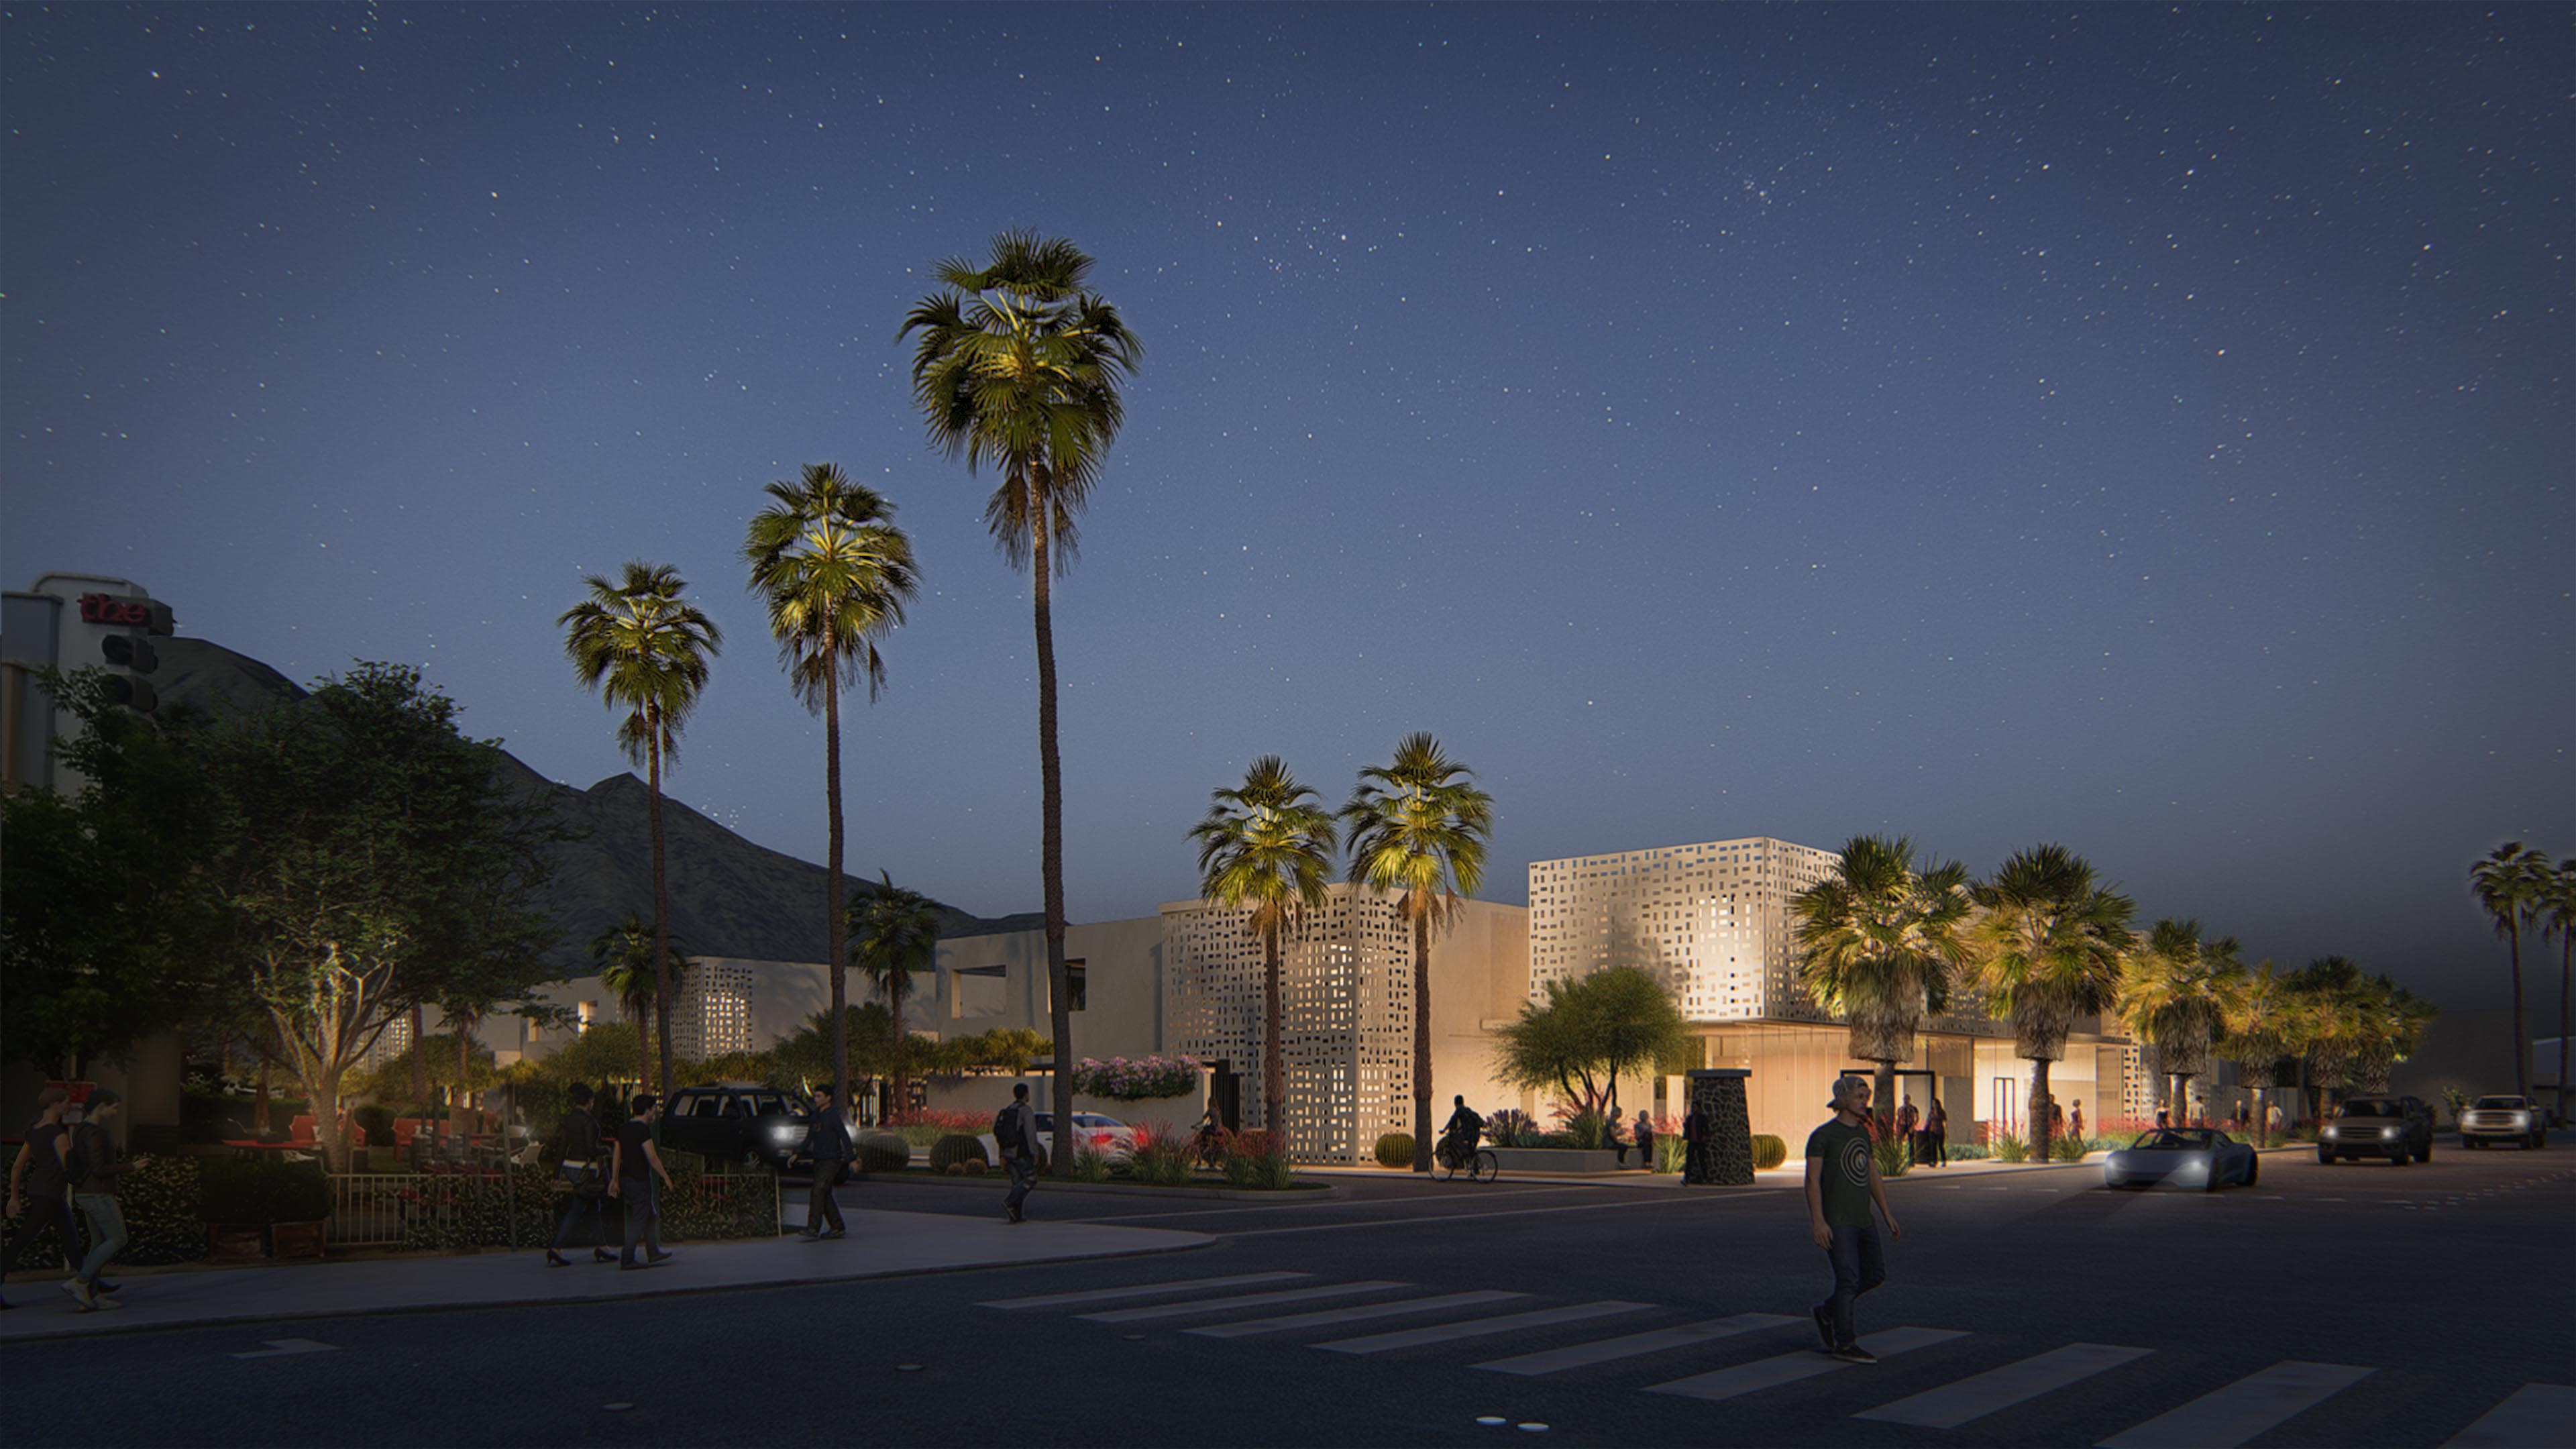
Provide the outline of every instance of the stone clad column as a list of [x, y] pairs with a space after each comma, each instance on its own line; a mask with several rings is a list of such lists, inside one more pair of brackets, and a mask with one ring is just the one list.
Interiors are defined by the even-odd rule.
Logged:
[[1703, 1122], [1703, 1137], [1686, 1155], [1683, 1180], [1686, 1185], [1751, 1185], [1755, 1184], [1746, 1086], [1749, 1069], [1697, 1069], [1688, 1073], [1687, 1106]]

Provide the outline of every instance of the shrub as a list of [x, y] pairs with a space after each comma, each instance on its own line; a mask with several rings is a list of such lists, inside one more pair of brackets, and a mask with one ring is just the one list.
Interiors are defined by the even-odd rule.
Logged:
[[1880, 1176], [1885, 1180], [1903, 1176], [1911, 1165], [1911, 1155], [1908, 1145], [1901, 1136], [1890, 1132], [1886, 1137], [1873, 1139], [1872, 1148]]
[[1600, 1149], [1602, 1141], [1603, 1118], [1600, 1113], [1587, 1110], [1573, 1114], [1567, 1121], [1564, 1131], [1568, 1146], [1579, 1149]]
[[1147, 1122], [1135, 1125], [1128, 1163], [1130, 1172], [1140, 1181], [1165, 1186], [1186, 1184], [1191, 1177], [1192, 1143], [1168, 1122]]
[[117, 1261], [138, 1266], [198, 1261], [207, 1254], [207, 1240], [200, 1211], [200, 1164], [210, 1160], [163, 1154], [152, 1156], [120, 1177], [118, 1194], [130, 1241]]
[[1411, 1168], [1415, 1154], [1415, 1141], [1409, 1133], [1394, 1132], [1382, 1135], [1375, 1143], [1374, 1158], [1380, 1166], [1390, 1168]]
[[1197, 1088], [1203, 1066], [1193, 1057], [1182, 1055], [1173, 1057], [1151, 1056], [1133, 1059], [1118, 1056], [1105, 1062], [1091, 1058], [1081, 1058], [1072, 1075], [1072, 1083], [1077, 1093], [1120, 1100], [1157, 1099], [1184, 1096]]
[[1487, 1136], [1492, 1145], [1499, 1147], [1533, 1146], [1538, 1135], [1536, 1126], [1528, 1114], [1512, 1108], [1498, 1109], [1487, 1121]]
[[1097, 1149], [1085, 1147], [1077, 1150], [1073, 1175], [1076, 1180], [1089, 1183], [1106, 1182], [1112, 1174], [1110, 1160], [1106, 1154]]
[[899, 1172], [909, 1165], [911, 1146], [901, 1135], [881, 1130], [870, 1130], [860, 1134], [856, 1140], [857, 1164], [862, 1172]]
[[2052, 1160], [2059, 1162], [2080, 1162], [2088, 1150], [2089, 1144], [2083, 1139], [2067, 1136], [2052, 1139], [2050, 1153]]
[[887, 1119], [887, 1125], [898, 1129], [919, 1126], [931, 1127], [950, 1134], [976, 1135], [989, 1130], [992, 1114], [967, 1110], [916, 1108], [897, 1112]]
[[1655, 1137], [1655, 1159], [1654, 1170], [1661, 1172], [1679, 1172], [1685, 1169], [1687, 1144], [1677, 1132], [1661, 1132]]
[[1986, 1146], [1974, 1144], [1948, 1144], [1943, 1155], [1948, 1162], [1988, 1160], [1990, 1152]]
[[2008, 1131], [1997, 1131], [1992, 1134], [1991, 1151], [1995, 1159], [2007, 1163], [2021, 1163], [2028, 1161], [2029, 1145], [2024, 1139]]
[[1263, 1130], [1249, 1130], [1230, 1134], [1225, 1141], [1222, 1169], [1227, 1182], [1236, 1187], [1281, 1187], [1294, 1175], [1288, 1161], [1285, 1139], [1279, 1133]]
[[1758, 1170], [1769, 1170], [1781, 1166], [1787, 1158], [1787, 1144], [1782, 1138], [1771, 1134], [1755, 1134], [1751, 1139], [1753, 1165]]
[[943, 1172], [970, 1158], [979, 1163], [987, 1161], [981, 1141], [973, 1136], [954, 1133], [938, 1137], [930, 1146], [928, 1164], [932, 1170]]

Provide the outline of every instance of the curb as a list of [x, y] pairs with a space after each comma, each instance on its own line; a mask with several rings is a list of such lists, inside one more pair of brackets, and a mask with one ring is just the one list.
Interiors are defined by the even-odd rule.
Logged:
[[[1041, 1177], [1035, 1190], [1040, 1193], [1063, 1191], [1091, 1194], [1226, 1201], [1268, 1201], [1282, 1203], [1301, 1203], [1339, 1199], [1346, 1194], [1338, 1184], [1282, 1190], [1165, 1187], [1147, 1184], [1067, 1182]], [[861, 1181], [866, 1185], [899, 1184], [914, 1186], [985, 1186], [996, 1190], [1007, 1189], [1009, 1179], [988, 1174], [982, 1177], [907, 1175], [873, 1175]]]

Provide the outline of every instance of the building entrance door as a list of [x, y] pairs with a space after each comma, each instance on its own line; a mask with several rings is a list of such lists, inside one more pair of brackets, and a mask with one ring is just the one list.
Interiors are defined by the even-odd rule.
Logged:
[[2019, 1133], [2021, 1121], [2018, 1105], [2018, 1079], [2006, 1076], [1992, 1078], [1993, 1104], [1993, 1119], [1999, 1130]]

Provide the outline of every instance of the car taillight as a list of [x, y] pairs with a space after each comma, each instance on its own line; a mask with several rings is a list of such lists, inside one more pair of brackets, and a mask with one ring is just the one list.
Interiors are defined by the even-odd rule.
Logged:
[[1094, 1147], [1105, 1147], [1111, 1145], [1113, 1138], [1112, 1134], [1105, 1132], [1096, 1132], [1089, 1138]]

